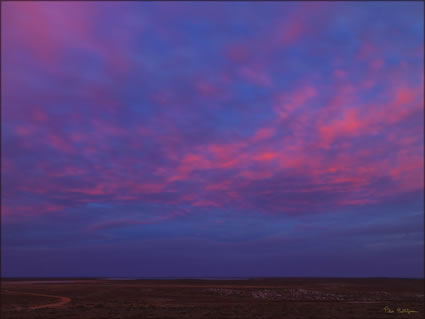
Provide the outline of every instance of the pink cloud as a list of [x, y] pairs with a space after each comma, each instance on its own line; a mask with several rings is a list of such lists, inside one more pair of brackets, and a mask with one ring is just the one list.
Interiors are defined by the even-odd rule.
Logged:
[[262, 128], [257, 131], [256, 132], [253, 138], [254, 143], [255, 142], [272, 137], [275, 133], [275, 130], [276, 129], [268, 127], [270, 128]]
[[46, 141], [48, 145], [61, 152], [70, 153], [75, 153], [75, 150], [73, 146], [66, 139], [59, 135], [55, 135], [54, 133], [46, 136]]

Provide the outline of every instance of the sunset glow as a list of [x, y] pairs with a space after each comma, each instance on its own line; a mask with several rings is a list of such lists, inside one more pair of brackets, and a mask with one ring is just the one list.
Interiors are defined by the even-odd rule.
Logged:
[[2, 273], [7, 276], [393, 276], [424, 277], [424, 6], [423, 2], [182, 2], [18, 2], [2, 3], [2, 166]]

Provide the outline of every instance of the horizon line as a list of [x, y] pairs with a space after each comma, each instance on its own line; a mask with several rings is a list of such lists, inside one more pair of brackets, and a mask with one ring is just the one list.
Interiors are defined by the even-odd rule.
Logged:
[[32, 276], [0, 276], [0, 280], [23, 279], [47, 279], [51, 280], [60, 279], [74, 279], [117, 280], [123, 279], [142, 280], [148, 280], [152, 279], [163, 280], [192, 280], [194, 279], [201, 280], [218, 279], [216, 280], [225, 279], [241, 280], [264, 279], [334, 279], [425, 279], [425, 277], [411, 277], [389, 276], [139, 276], [69, 276], [38, 276], [40, 277]]

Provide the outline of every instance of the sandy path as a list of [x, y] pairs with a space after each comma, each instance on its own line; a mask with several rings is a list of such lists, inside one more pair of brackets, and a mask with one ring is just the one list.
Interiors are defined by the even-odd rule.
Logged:
[[4, 293], [15, 294], [22, 294], [29, 295], [47, 297], [60, 299], [56, 302], [42, 305], [34, 306], [25, 309], [34, 310], [46, 308], [55, 308], [63, 306], [71, 302], [72, 299], [68, 297], [53, 295], [41, 294], [37, 293], [23, 292], [11, 291], [5, 290]]

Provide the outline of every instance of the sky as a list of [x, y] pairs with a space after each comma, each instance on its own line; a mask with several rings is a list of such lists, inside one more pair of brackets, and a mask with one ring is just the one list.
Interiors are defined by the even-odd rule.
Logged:
[[2, 276], [193, 277], [319, 276], [324, 277], [424, 277], [424, 2], [76, 2], [2, 2], [1, 33], [2, 92], [1, 96]]

